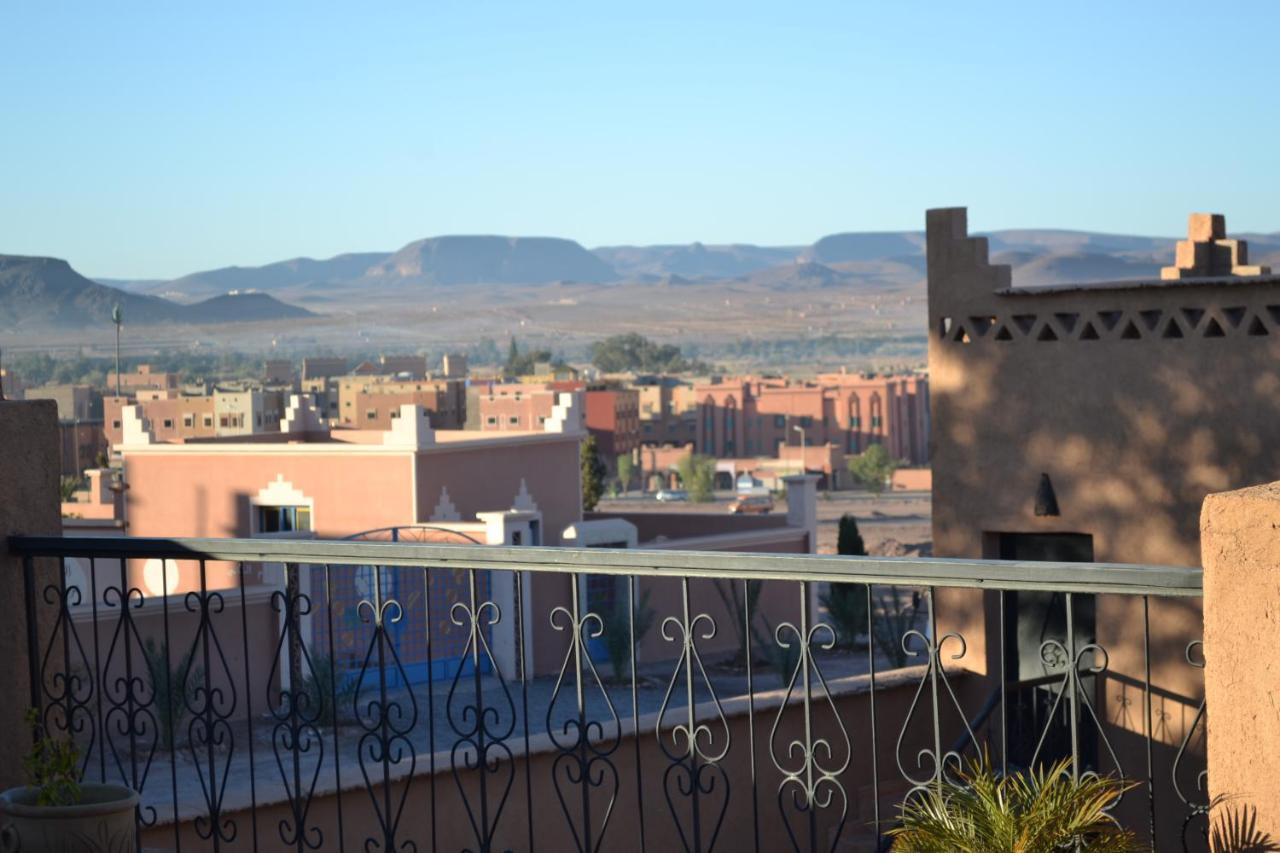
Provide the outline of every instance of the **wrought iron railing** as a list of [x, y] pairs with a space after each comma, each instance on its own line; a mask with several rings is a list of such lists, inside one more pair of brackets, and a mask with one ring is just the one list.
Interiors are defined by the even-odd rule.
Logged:
[[[1200, 639], [1161, 632], [1161, 649], [1179, 643], [1177, 661], [1153, 648], [1151, 605], [1177, 601], [1198, 615], [1199, 570], [1152, 566], [253, 539], [15, 538], [8, 547], [24, 557], [33, 704], [50, 731], [69, 733], [80, 745], [85, 776], [129, 784], [144, 795], [137, 817], [144, 837], [177, 848], [429, 850], [799, 850], [883, 849], [897, 801], [953, 780], [963, 761], [984, 753], [1005, 772], [1069, 755], [1073, 774], [1112, 773], [1140, 782], [1116, 816], [1150, 836], [1198, 844], [1192, 821], [1203, 816], [1203, 693], [1152, 683], [1153, 657], [1164, 681], [1185, 682], [1181, 648]], [[1007, 638], [1021, 602], [1039, 595], [1049, 614], [1037, 642], [1042, 674], [1028, 679]], [[1127, 604], [1124, 649], [1108, 648], [1082, 619], [1106, 598]], [[819, 605], [820, 589], [857, 583], [865, 629]], [[585, 578], [616, 578], [607, 602]], [[984, 654], [968, 652], [974, 629], [983, 634]]]

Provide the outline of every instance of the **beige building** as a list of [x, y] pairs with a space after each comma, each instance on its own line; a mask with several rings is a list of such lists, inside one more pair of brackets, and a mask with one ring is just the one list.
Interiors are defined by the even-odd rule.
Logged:
[[464, 382], [460, 380], [430, 379], [399, 380], [383, 376], [362, 376], [354, 375], [336, 378], [337, 409], [329, 407], [326, 413], [336, 425], [357, 429], [388, 429], [402, 405], [419, 405], [428, 411], [434, 429], [462, 429], [466, 416], [466, 395]]

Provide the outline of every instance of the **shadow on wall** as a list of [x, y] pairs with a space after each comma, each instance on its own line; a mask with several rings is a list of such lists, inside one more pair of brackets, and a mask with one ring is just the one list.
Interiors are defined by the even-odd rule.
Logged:
[[1210, 849], [1216, 853], [1266, 853], [1270, 851], [1280, 851], [1280, 844], [1269, 834], [1257, 828], [1257, 811], [1255, 806], [1233, 802], [1228, 798], [1217, 800], [1211, 807], [1211, 820], [1208, 833]]

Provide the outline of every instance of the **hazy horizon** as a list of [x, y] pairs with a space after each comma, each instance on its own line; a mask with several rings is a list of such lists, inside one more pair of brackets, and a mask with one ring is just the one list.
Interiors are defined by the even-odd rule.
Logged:
[[[1156, 3], [1041, 5], [995, 3], [914, 11], [903, 6], [814, 2], [777, 6], [716, 2], [616, 9], [587, 4], [406, 4], [366, 11], [226, 4], [213, 9], [79, 4], [14, 8], [5, 15], [12, 38], [0, 58], [0, 104], [12, 126], [0, 142], [0, 252], [58, 256], [96, 277], [171, 279], [200, 269], [396, 248], [425, 236], [474, 233], [563, 236], [590, 247], [624, 244], [739, 243], [798, 246], [836, 232], [920, 230], [926, 207], [967, 205], [973, 230], [1033, 227], [1176, 237], [1193, 209], [1224, 212], [1232, 232], [1275, 231], [1280, 223], [1268, 202], [1280, 187], [1270, 148], [1280, 121], [1267, 51], [1219, 49], [1210, 62], [1166, 60], [1183, 45], [1205, 40], [1203, 9]], [[1265, 34], [1280, 22], [1280, 7], [1257, 2], [1215, 7], [1214, 19], [1248, 23], [1240, 32]]]

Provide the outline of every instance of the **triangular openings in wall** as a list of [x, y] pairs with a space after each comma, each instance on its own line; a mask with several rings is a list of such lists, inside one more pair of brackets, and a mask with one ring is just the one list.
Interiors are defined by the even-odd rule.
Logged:
[[1046, 322], [1037, 336], [1037, 341], [1055, 341], [1059, 338], [1050, 325]]
[[1221, 326], [1216, 319], [1211, 317], [1206, 324], [1204, 332], [1204, 337], [1209, 338], [1218, 338], [1225, 337], [1225, 333]]
[[1094, 326], [1091, 322], [1086, 321], [1083, 326], [1080, 335], [1080, 340], [1099, 340], [1099, 336]]
[[1154, 331], [1158, 326], [1163, 314], [1162, 310], [1150, 309], [1141, 311], [1140, 310], [1139, 314], [1148, 331]]
[[1191, 308], [1182, 308], [1181, 311], [1189, 327], [1193, 328], [1197, 326], [1205, 313], [1203, 309]]
[[1271, 318], [1272, 322], [1275, 324], [1280, 324], [1280, 306], [1267, 306], [1266, 309]]
[[1034, 326], [1037, 318], [1033, 315], [1024, 314], [1022, 315], [1013, 315], [1012, 319], [1021, 331], [1023, 335], [1028, 335]]
[[952, 325], [952, 318], [948, 317], [942, 317], [939, 324], [939, 335], [944, 338], [948, 337], [951, 331]]
[[1171, 316], [1162, 333], [1162, 337], [1166, 339], [1179, 339], [1184, 337], [1183, 331], [1175, 318]]
[[962, 325], [957, 325], [952, 339], [957, 342], [967, 344], [971, 342], [971, 340], [964, 326]]
[[1125, 326], [1120, 339], [1129, 340], [1140, 340], [1142, 337], [1141, 332], [1131, 319]]
[[1099, 311], [1098, 316], [1104, 328], [1108, 331], [1113, 330], [1119, 322], [1122, 316], [1123, 312], [1119, 311]]
[[1242, 322], [1246, 314], [1246, 308], [1242, 307], [1230, 307], [1222, 309], [1222, 312], [1232, 328], [1240, 328]]
[[990, 316], [973, 316], [969, 318], [969, 327], [973, 330], [976, 337], [983, 337], [997, 321], [997, 318]]
[[1000, 325], [994, 336], [994, 340], [1005, 342], [1012, 341], [1013, 337], [1006, 326]]
[[1063, 330], [1068, 335], [1073, 332], [1079, 319], [1079, 314], [1075, 313], [1055, 313], [1054, 316]]
[[1267, 336], [1269, 333], [1259, 317], [1255, 316], [1252, 319], [1248, 329], [1248, 335], [1253, 336]]

